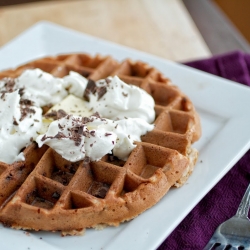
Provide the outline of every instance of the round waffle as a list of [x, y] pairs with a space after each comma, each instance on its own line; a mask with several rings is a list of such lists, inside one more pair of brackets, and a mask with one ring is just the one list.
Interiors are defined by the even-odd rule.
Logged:
[[52, 231], [60, 231], [64, 234], [80, 234], [85, 228], [109, 225], [116, 226], [125, 221], [130, 220], [155, 204], [163, 197], [172, 186], [181, 186], [192, 172], [197, 159], [197, 151], [190, 145], [199, 139], [201, 132], [199, 117], [191, 101], [175, 86], [156, 69], [142, 62], [134, 62], [127, 60], [119, 63], [111, 57], [103, 57], [98, 55], [93, 57], [86, 54], [70, 54], [38, 59], [12, 70], [0, 71], [0, 79], [6, 77], [16, 78], [26, 69], [38, 68], [57, 77], [63, 77], [71, 71], [75, 71], [92, 80], [97, 80], [116, 75], [126, 83], [135, 85], [145, 90], [154, 98], [156, 115], [155, 128], [142, 137], [140, 142], [135, 142], [136, 146], [126, 161], [122, 161], [110, 155], [105, 155], [101, 160], [88, 163], [83, 161], [72, 163], [64, 159], [52, 149], [46, 146], [39, 148], [35, 143], [24, 149], [25, 161], [8, 164], [0, 162], [0, 220], [4, 225], [16, 228]]

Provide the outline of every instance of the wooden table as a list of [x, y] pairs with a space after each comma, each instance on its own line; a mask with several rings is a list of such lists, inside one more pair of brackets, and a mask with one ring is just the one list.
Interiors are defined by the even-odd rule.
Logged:
[[188, 13], [181, 0], [159, 0], [155, 1], [149, 0], [97, 0], [65, 1], [60, 0], [56, 1], [46, 1], [31, 3], [0, 7], [0, 47], [40, 20], [47, 20], [72, 29], [92, 35], [121, 44], [153, 54], [158, 56], [176, 61], [186, 61], [210, 56], [211, 53]]

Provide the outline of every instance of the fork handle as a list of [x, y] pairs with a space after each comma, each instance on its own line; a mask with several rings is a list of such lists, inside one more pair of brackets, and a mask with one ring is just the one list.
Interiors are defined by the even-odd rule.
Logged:
[[248, 213], [250, 205], [250, 183], [242, 199], [237, 211], [236, 216], [239, 217], [248, 218]]

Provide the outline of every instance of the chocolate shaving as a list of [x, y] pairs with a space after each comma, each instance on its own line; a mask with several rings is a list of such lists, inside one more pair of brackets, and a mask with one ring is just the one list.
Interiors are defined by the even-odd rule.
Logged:
[[81, 144], [81, 136], [84, 135], [84, 136], [87, 135], [86, 131], [84, 131], [84, 125], [78, 125], [80, 126], [76, 126], [71, 129], [70, 130], [72, 134], [72, 138], [70, 139], [73, 139], [75, 141], [75, 145], [78, 146]]
[[15, 80], [11, 78], [4, 78], [3, 81], [4, 79], [5, 83], [6, 92], [13, 92], [14, 90], [15, 84]]
[[83, 132], [84, 126], [79, 126], [79, 128], [77, 132], [77, 133], [81, 135]]
[[15, 91], [15, 80], [11, 78], [6, 78], [8, 77], [1, 79], [0, 81], [3, 82], [4, 82], [4, 84], [5, 90], [2, 90], [0, 93], [1, 93], [1, 97], [0, 98], [3, 99], [4, 99], [6, 93], [10, 93], [14, 91]]
[[88, 82], [85, 90], [83, 96], [85, 100], [89, 101], [89, 96], [92, 92], [94, 94], [96, 90], [96, 85], [95, 81], [94, 81], [90, 79], [88, 79]]
[[41, 139], [41, 141], [45, 141], [47, 138], [45, 134]]
[[20, 96], [23, 96], [24, 94], [24, 88], [20, 88], [18, 92]]
[[104, 86], [100, 87], [99, 86], [96, 90], [96, 91], [98, 95], [98, 100], [107, 92], [107, 88]]
[[13, 125], [14, 125], [18, 126], [19, 124], [16, 120], [15, 116], [14, 118], [13, 116]]
[[105, 80], [108, 85], [111, 81], [111, 79], [107, 78]]
[[106, 195], [110, 187], [111, 186], [105, 183], [97, 182], [93, 182], [92, 186], [91, 187], [90, 194], [98, 198], [103, 198], [101, 199], [105, 198]]
[[128, 95], [128, 93], [121, 92], [123, 93], [121, 94], [125, 97], [129, 96]]
[[66, 116], [67, 116], [67, 114], [64, 110], [60, 109], [57, 111], [53, 110], [50, 112], [44, 115], [45, 118], [50, 118], [54, 120], [57, 120]]
[[5, 95], [7, 92], [5, 91], [0, 92], [3, 93], [1, 95], [1, 99], [4, 99]]
[[45, 118], [50, 118], [54, 120], [57, 120], [57, 111], [53, 110], [52, 111], [44, 115]]
[[98, 101], [107, 91], [107, 90], [106, 86], [104, 86], [98, 87], [95, 82], [96, 81], [94, 81], [90, 79], [89, 79], [85, 90], [83, 96], [85, 100], [90, 101], [89, 96], [92, 92], [92, 94], [96, 94], [97, 92], [98, 97]]
[[88, 137], [89, 138], [90, 133], [86, 131], [83, 131], [82, 134], [84, 137]]
[[29, 114], [35, 114], [36, 113], [34, 109], [27, 107], [23, 108], [21, 108], [21, 118], [18, 120], [21, 121]]
[[33, 101], [32, 101], [28, 99], [21, 99], [20, 102], [21, 106], [22, 105], [30, 106], [34, 104]]
[[98, 198], [105, 198], [106, 195], [108, 191], [109, 187], [106, 187], [104, 186], [98, 190], [98, 194], [97, 192], [95, 196]]
[[58, 132], [55, 136], [54, 138], [61, 139], [62, 138], [66, 138], [66, 137], [62, 132]]
[[91, 121], [91, 119], [87, 117], [83, 117], [82, 119], [82, 123], [85, 124]]
[[90, 131], [90, 135], [94, 137], [95, 136], [95, 132], [96, 131], [92, 130]]
[[101, 118], [100, 114], [97, 112], [96, 112], [91, 116], [94, 116], [98, 118]]
[[58, 120], [59, 119], [65, 117], [67, 114], [64, 110], [60, 109], [57, 111]]
[[61, 129], [62, 131], [63, 127], [61, 124], [60, 124], [58, 124], [59, 129]]

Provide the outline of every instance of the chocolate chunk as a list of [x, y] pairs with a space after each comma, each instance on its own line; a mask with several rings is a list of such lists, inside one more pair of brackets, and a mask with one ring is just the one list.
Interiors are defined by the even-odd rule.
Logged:
[[67, 114], [64, 110], [60, 109], [57, 111], [57, 115], [58, 119], [65, 117]]
[[97, 182], [96, 181], [94, 182], [93, 183], [91, 187], [90, 194], [98, 198], [103, 198], [101, 199], [105, 198], [106, 195], [110, 187], [111, 186], [105, 183]]
[[24, 94], [24, 88], [20, 88], [18, 92], [20, 96], [23, 96]]
[[45, 141], [47, 138], [45, 134], [41, 139], [41, 141]]
[[96, 112], [91, 116], [94, 116], [98, 118], [101, 118], [100, 114], [97, 112]]
[[1, 94], [1, 99], [4, 99], [5, 95], [7, 92], [6, 91], [2, 91]]
[[96, 85], [95, 81], [94, 81], [90, 79], [89, 79], [85, 90], [83, 96], [85, 100], [89, 101], [89, 97], [90, 93], [94, 94], [96, 90]]
[[128, 95], [128, 93], [122, 92], [122, 95], [125, 97], [129, 96]]
[[90, 118], [86, 117], [83, 117], [82, 119], [82, 123], [85, 124], [91, 121]]
[[111, 79], [110, 78], [106, 78], [105, 80], [108, 85], [111, 81]]
[[96, 90], [96, 91], [98, 95], [98, 100], [107, 92], [107, 88], [104, 86], [100, 87], [99, 86]]
[[91, 130], [90, 133], [90, 135], [94, 137], [95, 135], [95, 130]]
[[59, 139], [63, 138], [67, 138], [66, 137], [62, 132], [58, 132], [55, 136], [55, 138]]
[[18, 126], [19, 124], [16, 120], [15, 116], [14, 118], [13, 116], [13, 125], [14, 125]]
[[107, 91], [107, 90], [106, 86], [104, 86], [98, 87], [95, 82], [96, 81], [94, 81], [90, 79], [89, 79], [85, 90], [83, 96], [85, 100], [89, 101], [89, 95], [92, 93], [93, 94], [97, 93], [98, 97], [98, 101]]
[[54, 120], [57, 120], [66, 116], [67, 116], [67, 114], [64, 110], [60, 109], [57, 111], [53, 110], [50, 112], [46, 114], [45, 113], [45, 118], [50, 118]]
[[5, 78], [3, 79], [5, 82], [5, 87], [7, 92], [13, 92], [14, 90], [15, 84], [15, 80], [11, 78]]
[[97, 195], [96, 193], [96, 197], [101, 198], [105, 198], [106, 194], [108, 190], [108, 188], [104, 187], [103, 187], [99, 189]]
[[22, 121], [28, 114], [35, 114], [36, 113], [34, 109], [27, 107], [23, 107], [25, 108], [21, 108], [21, 118], [18, 120]]
[[81, 126], [76, 126], [71, 129], [70, 130], [72, 135], [71, 140], [72, 138], [75, 142], [75, 145], [78, 146], [81, 144], [81, 136], [84, 135], [85, 137], [86, 133], [84, 130], [84, 125], [79, 125]]
[[79, 126], [78, 129], [77, 133], [81, 135], [82, 135], [84, 127], [85, 126]]
[[30, 106], [34, 104], [31, 100], [27, 99], [21, 99], [20, 102], [21, 106], [22, 105]]
[[52, 111], [44, 115], [45, 118], [50, 118], [54, 120], [58, 119], [57, 118], [57, 111], [53, 110]]

